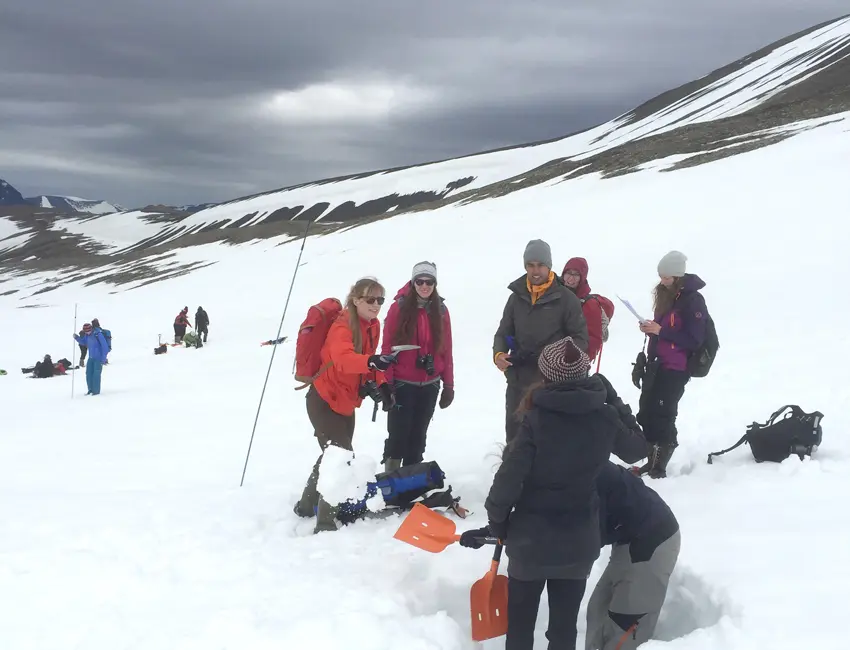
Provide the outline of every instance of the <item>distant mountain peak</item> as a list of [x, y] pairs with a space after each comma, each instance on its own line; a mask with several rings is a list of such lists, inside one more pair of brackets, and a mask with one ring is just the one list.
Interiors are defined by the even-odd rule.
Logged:
[[3, 179], [0, 179], [0, 205], [21, 205], [26, 203], [22, 195], [13, 186]]

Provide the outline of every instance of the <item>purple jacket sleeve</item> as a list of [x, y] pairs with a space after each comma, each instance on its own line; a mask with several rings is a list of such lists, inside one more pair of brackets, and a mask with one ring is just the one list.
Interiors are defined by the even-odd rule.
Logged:
[[705, 338], [707, 313], [704, 298], [700, 293], [694, 293], [690, 299], [676, 310], [679, 317], [683, 320], [682, 326], [678, 331], [663, 324], [658, 338], [671, 342], [682, 349], [694, 351], [702, 344]]

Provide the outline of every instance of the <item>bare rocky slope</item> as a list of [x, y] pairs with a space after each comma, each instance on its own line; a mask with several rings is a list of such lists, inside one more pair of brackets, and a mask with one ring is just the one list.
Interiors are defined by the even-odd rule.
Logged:
[[[445, 161], [321, 180], [241, 198], [197, 212], [152, 206], [125, 218], [160, 226], [153, 235], [118, 249], [101, 245], [96, 239], [63, 230], [62, 220], [74, 217], [32, 206], [3, 208], [0, 217], [15, 223], [27, 242], [9, 249], [0, 238], [0, 272], [5, 280], [14, 275], [63, 269], [63, 283], [99, 272], [91, 281], [119, 284], [142, 280], [154, 282], [199, 266], [169, 263], [176, 250], [215, 241], [236, 245], [260, 238], [302, 235], [307, 221], [315, 235], [454, 203], [485, 200], [555, 179], [599, 173], [603, 178], [631, 173], [652, 162], [675, 157], [662, 171], [672, 172], [774, 144], [805, 128], [817, 128], [818, 121], [850, 110], [850, 16], [812, 27], [770, 45], [701, 78], [657, 96], [602, 127], [581, 154], [557, 157], [517, 174], [478, 186], [468, 170], [436, 190], [431, 186], [405, 194], [377, 194], [363, 202], [319, 200], [307, 205], [289, 199], [288, 195], [309, 187], [318, 195], [348, 180], [375, 184], [394, 172], [434, 169]], [[466, 156], [472, 169], [475, 157], [565, 141], [565, 137]], [[268, 197], [274, 209], [262, 212], [251, 206]], [[761, 90], [767, 78], [774, 84], [770, 92]], [[228, 219], [217, 218], [228, 205], [231, 209]], [[124, 215], [88, 218], [90, 222]], [[724, 108], [738, 99], [737, 110]], [[770, 69], [756, 76], [752, 70]]]

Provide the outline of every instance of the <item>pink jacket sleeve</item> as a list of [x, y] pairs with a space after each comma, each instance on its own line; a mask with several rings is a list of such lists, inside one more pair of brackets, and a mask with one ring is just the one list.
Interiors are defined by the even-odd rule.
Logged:
[[[398, 301], [394, 301], [388, 311], [384, 324], [382, 345], [381, 348], [381, 354], [389, 354], [392, 346], [392, 342], [397, 326], [399, 307]], [[392, 363], [387, 370], [383, 372], [386, 381], [392, 384], [394, 380], [394, 366]]]
[[454, 389], [453, 353], [452, 348], [452, 342], [451, 319], [447, 309], [444, 318], [444, 348], [443, 352], [444, 358], [444, 369], [442, 375], [444, 385]]

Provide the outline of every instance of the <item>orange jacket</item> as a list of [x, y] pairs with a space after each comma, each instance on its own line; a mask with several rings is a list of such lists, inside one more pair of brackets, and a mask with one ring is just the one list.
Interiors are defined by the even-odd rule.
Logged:
[[349, 417], [364, 400], [358, 392], [365, 381], [372, 379], [379, 385], [387, 382], [383, 373], [367, 368], [368, 358], [376, 353], [380, 336], [380, 322], [376, 319], [369, 322], [359, 319], [363, 343], [363, 354], [357, 354], [354, 350], [352, 334], [348, 319], [348, 310], [344, 309], [329, 330], [321, 352], [322, 367], [332, 360], [333, 364], [313, 381], [313, 386], [325, 402], [336, 412]]

